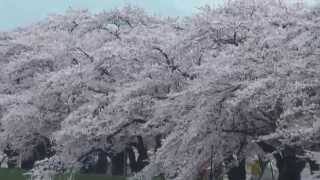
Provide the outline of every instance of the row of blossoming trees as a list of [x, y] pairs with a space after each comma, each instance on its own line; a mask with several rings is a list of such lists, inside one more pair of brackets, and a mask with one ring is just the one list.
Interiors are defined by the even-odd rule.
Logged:
[[[121, 175], [133, 175], [137, 178], [149, 179], [160, 174], [168, 179], [181, 180], [192, 180], [200, 176], [213, 155], [214, 176], [221, 176], [224, 170], [232, 180], [231, 170], [235, 168], [241, 173], [241, 168], [234, 161], [241, 162], [253, 153], [262, 156], [270, 154], [275, 156], [280, 180], [299, 179], [300, 172], [308, 163], [316, 171], [315, 152], [320, 150], [319, 134], [320, 102], [320, 9], [305, 8], [301, 4], [289, 5], [277, 0], [257, 1], [236, 0], [217, 10], [204, 6], [199, 14], [186, 18], [163, 18], [146, 15], [141, 9], [129, 7], [93, 15], [86, 11], [69, 10], [65, 15], [54, 15], [39, 23], [0, 34], [0, 149], [3, 153], [1, 160], [9, 166], [31, 169], [34, 176], [75, 171]], [[290, 168], [297, 174], [292, 175]]]

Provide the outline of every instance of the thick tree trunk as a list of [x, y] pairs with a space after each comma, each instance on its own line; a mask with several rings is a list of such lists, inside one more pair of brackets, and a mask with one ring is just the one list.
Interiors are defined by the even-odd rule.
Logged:
[[245, 165], [246, 163], [244, 158], [239, 164], [239, 166], [234, 167], [229, 170], [228, 175], [229, 180], [246, 180], [246, 170]]
[[162, 144], [161, 139], [162, 141], [162, 136], [163, 135], [160, 134], [156, 135], [155, 140], [156, 146], [155, 144], [154, 152], [156, 153], [159, 148], [161, 148]]
[[95, 149], [91, 151], [82, 156], [79, 160], [83, 165], [82, 169], [81, 167], [81, 172], [84, 173], [106, 174], [109, 173], [107, 172], [110, 165], [107, 158], [109, 157], [107, 152], [101, 149]]
[[124, 165], [125, 167], [124, 158], [124, 152], [121, 152], [112, 157], [112, 175], [119, 176], [123, 176], [124, 174]]
[[[142, 170], [148, 164], [147, 159], [148, 161], [147, 149], [144, 145], [143, 140], [141, 136], [137, 136], [138, 143], [131, 143], [131, 146], [126, 149], [127, 153], [130, 163], [130, 167], [133, 172], [138, 172]], [[136, 156], [133, 150], [133, 148], [136, 148], [138, 152], [138, 156], [136, 159]]]
[[9, 144], [5, 149], [4, 152], [7, 156], [8, 157], [8, 161], [7, 164], [8, 168], [15, 168], [17, 166], [17, 162], [15, 158], [15, 157], [19, 155]]
[[98, 160], [95, 166], [95, 171], [93, 171], [97, 174], [106, 174], [106, 173], [108, 166], [107, 158], [107, 154], [103, 152], [99, 152], [98, 155]]
[[129, 160], [130, 164], [129, 162], [129, 165], [131, 169], [131, 171], [136, 172], [138, 172], [138, 168], [139, 169], [137, 164], [135, 154], [132, 148], [133, 147], [127, 147], [126, 150]]
[[297, 157], [297, 153], [295, 148], [293, 147], [286, 147], [282, 152], [282, 154], [275, 154], [275, 157], [277, 161], [277, 167], [279, 171], [279, 175], [278, 180], [301, 180], [301, 173], [304, 168], [305, 168], [306, 162], [305, 160]]
[[137, 139], [138, 139], [137, 148], [139, 155], [137, 161], [138, 167], [138, 171], [141, 171], [147, 164], [148, 166], [148, 161], [147, 163], [148, 158], [147, 149], [144, 144], [143, 141], [142, 137], [140, 136], [138, 136]]
[[32, 143], [34, 143], [37, 145], [33, 148], [32, 152], [32, 156], [31, 156], [26, 159], [22, 160], [21, 164], [21, 168], [27, 170], [29, 170], [33, 168], [34, 164], [36, 161], [44, 159], [53, 155], [54, 154], [51, 150], [51, 144], [49, 139], [45, 137], [37, 137], [39, 138], [35, 138]]

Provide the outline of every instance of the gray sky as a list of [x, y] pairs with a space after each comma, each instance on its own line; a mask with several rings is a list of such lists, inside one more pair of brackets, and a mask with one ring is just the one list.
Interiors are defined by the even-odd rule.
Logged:
[[[223, 4], [223, 0], [0, 0], [0, 30], [9, 30], [16, 27], [26, 25], [40, 20], [44, 18], [51, 13], [62, 13], [66, 11], [69, 7], [75, 8], [88, 9], [93, 12], [97, 12], [103, 9], [111, 9], [116, 7], [120, 7], [126, 4], [131, 4], [139, 6], [145, 8], [148, 12], [161, 15], [175, 16], [179, 16], [190, 15], [196, 11], [198, 7], [207, 4], [216, 5]], [[304, 0], [310, 3], [315, 2], [318, 0]]]

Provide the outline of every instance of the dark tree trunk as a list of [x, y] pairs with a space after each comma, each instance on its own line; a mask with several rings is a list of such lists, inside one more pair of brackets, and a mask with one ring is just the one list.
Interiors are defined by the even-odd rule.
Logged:
[[4, 149], [4, 153], [6, 154], [8, 158], [8, 163], [7, 161], [8, 168], [15, 168], [17, 166], [17, 162], [15, 158], [13, 158], [19, 155], [16, 150], [14, 150], [10, 145], [6, 145], [8, 146]]
[[272, 153], [277, 150], [275, 149], [277, 148], [275, 148], [271, 145], [262, 141], [257, 143], [262, 150], [266, 153]]
[[160, 134], [156, 135], [155, 140], [156, 145], [155, 146], [154, 152], [158, 152], [156, 151], [162, 146], [161, 142], [162, 136], [163, 135]]
[[[143, 140], [141, 136], [137, 136], [137, 143], [133, 143], [129, 144], [132, 145], [126, 149], [127, 153], [130, 163], [130, 167], [133, 172], [138, 172], [142, 170], [147, 164], [148, 166], [148, 161], [147, 149], [144, 145]], [[133, 148], [136, 148], [138, 152], [138, 156], [136, 159], [136, 156], [133, 150]]]
[[239, 166], [234, 167], [229, 170], [228, 175], [229, 180], [246, 180], [246, 174], [245, 163], [245, 159], [243, 159], [239, 164]]
[[121, 152], [112, 157], [112, 175], [119, 176], [125, 175], [124, 174], [124, 165], [125, 167], [124, 158], [124, 152]]
[[138, 139], [137, 148], [139, 155], [137, 161], [138, 167], [138, 171], [142, 170], [146, 165], [148, 165], [147, 159], [148, 161], [147, 149], [144, 145], [143, 140], [141, 136], [138, 136], [137, 139]]
[[15, 160], [10, 159], [12, 160], [8, 160], [7, 164], [8, 168], [16, 168], [17, 166], [17, 161]]
[[307, 159], [308, 162], [310, 166], [310, 172], [313, 176], [314, 172], [315, 172], [320, 170], [320, 166], [315, 160]]
[[[94, 149], [79, 159], [79, 160], [83, 165], [82, 169], [81, 167], [81, 172], [84, 173], [85, 173], [106, 174], [109, 166], [108, 159], [107, 161], [108, 154], [107, 152], [101, 149]], [[95, 160], [96, 159], [98, 160]]]
[[277, 167], [279, 171], [279, 175], [278, 180], [301, 180], [301, 173], [304, 168], [306, 164], [305, 160], [297, 157], [297, 149], [293, 147], [285, 147], [284, 151], [283, 149], [281, 156], [279, 153], [274, 155], [276, 159], [277, 163]]
[[126, 150], [129, 160], [130, 163], [129, 164], [130, 167], [133, 172], [137, 172], [139, 168], [138, 168], [136, 160], [135, 154], [132, 148], [133, 147], [127, 147]]
[[21, 162], [21, 168], [25, 170], [29, 170], [33, 168], [35, 161], [34, 159], [30, 158]]
[[44, 158], [50, 157], [55, 153], [51, 151], [51, 144], [49, 139], [45, 137], [38, 137], [33, 140], [32, 144], [36, 144], [32, 151], [32, 156], [27, 159], [23, 160], [21, 163], [21, 168], [27, 170], [29, 170], [33, 168], [35, 162], [39, 160], [46, 159]]
[[108, 166], [107, 158], [107, 154], [103, 152], [99, 152], [98, 155], [98, 160], [95, 166], [95, 171], [93, 171], [97, 174], [106, 174], [106, 173]]

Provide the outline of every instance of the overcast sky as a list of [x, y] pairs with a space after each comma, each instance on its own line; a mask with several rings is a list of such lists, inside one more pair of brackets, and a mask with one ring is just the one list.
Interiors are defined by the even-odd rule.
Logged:
[[[26, 25], [40, 20], [44, 18], [51, 13], [63, 13], [70, 7], [77, 9], [79, 8], [84, 9], [88, 9], [93, 12], [97, 12], [103, 9], [107, 10], [113, 8], [122, 6], [129, 3], [135, 5], [143, 7], [151, 13], [160, 14], [158, 15], [179, 16], [190, 15], [196, 11], [198, 7], [208, 3], [212, 5], [216, 5], [223, 4], [223, 0], [0, 0], [0, 30], [9, 30], [16, 27]], [[320, 1], [320, 0], [306, 0], [304, 1], [313, 2]]]

